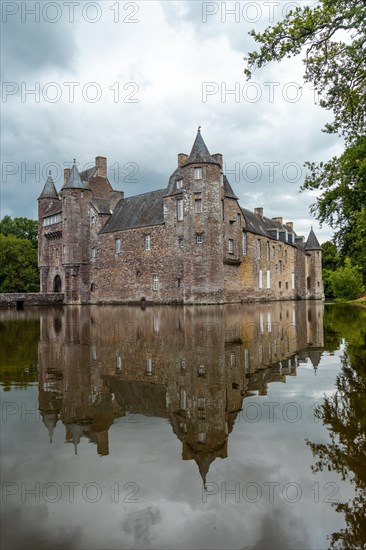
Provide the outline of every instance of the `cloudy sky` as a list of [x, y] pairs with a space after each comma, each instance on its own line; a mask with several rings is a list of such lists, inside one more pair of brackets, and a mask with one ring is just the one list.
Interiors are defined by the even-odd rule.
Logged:
[[97, 155], [108, 157], [109, 178], [113, 186], [128, 196], [164, 187], [176, 166], [176, 153], [190, 151], [198, 126], [202, 125], [202, 134], [211, 153], [223, 152], [226, 173], [243, 206], [250, 209], [261, 205], [268, 217], [281, 216], [294, 222], [296, 233], [307, 235], [312, 223], [321, 242], [330, 238], [332, 230], [325, 226], [320, 230], [317, 221], [309, 215], [309, 207], [315, 200], [315, 193], [298, 193], [304, 177], [303, 161], [322, 161], [340, 152], [342, 144], [339, 138], [322, 133], [321, 129], [330, 117], [317, 104], [312, 90], [302, 82], [303, 67], [299, 59], [271, 65], [254, 74], [253, 80], [247, 83], [243, 74], [245, 55], [256, 46], [248, 31], [263, 29], [297, 3], [284, 1], [230, 2], [169, 1], [97, 2], [2, 2], [3, 35], [2, 116], [3, 128], [1, 198], [1, 215], [36, 217], [38, 198], [49, 168], [59, 189], [62, 183], [62, 170], [76, 158], [80, 170], [92, 164]]

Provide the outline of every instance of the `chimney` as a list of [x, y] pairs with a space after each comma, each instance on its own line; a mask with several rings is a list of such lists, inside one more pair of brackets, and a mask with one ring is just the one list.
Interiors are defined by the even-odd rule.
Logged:
[[258, 207], [254, 209], [254, 213], [260, 216], [261, 217], [263, 217], [263, 209], [262, 207]]
[[188, 155], [183, 153], [179, 153], [178, 156], [178, 167], [181, 167], [187, 161], [188, 157]]
[[97, 176], [106, 178], [107, 176], [107, 157], [97, 156], [95, 160], [95, 163], [97, 168], [97, 172], [96, 174]]
[[281, 224], [282, 226], [283, 222], [283, 218], [281, 217], [273, 217], [272, 220]]
[[218, 153], [211, 155], [220, 165], [222, 169], [223, 163], [223, 155], [221, 153]]
[[64, 171], [64, 185], [66, 185], [69, 179], [70, 174], [71, 170], [70, 168], [65, 168]]
[[291, 220], [290, 222], [286, 222], [286, 226], [287, 225], [293, 229], [293, 223]]

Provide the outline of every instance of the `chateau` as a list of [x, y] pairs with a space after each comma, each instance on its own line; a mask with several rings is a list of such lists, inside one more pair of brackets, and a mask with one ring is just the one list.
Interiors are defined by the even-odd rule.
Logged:
[[262, 208], [256, 208], [254, 213], [242, 207], [223, 171], [223, 158], [221, 154], [210, 154], [199, 129], [190, 154], [178, 153], [178, 165], [165, 188], [126, 198], [123, 193], [112, 188], [107, 177], [107, 158], [98, 156], [94, 167], [79, 173], [76, 164], [64, 171], [64, 185], [58, 193], [50, 174], [39, 198], [39, 261], [41, 292], [63, 292], [65, 304], [131, 303], [135, 302], [199, 304], [302, 299], [322, 299], [321, 248], [312, 229], [306, 241], [295, 233], [292, 221], [284, 223], [281, 217], [271, 218], [265, 217]]

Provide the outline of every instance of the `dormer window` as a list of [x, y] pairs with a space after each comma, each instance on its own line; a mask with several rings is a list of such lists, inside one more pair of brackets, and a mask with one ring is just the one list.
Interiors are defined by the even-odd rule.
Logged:
[[202, 168], [198, 167], [195, 167], [194, 170], [194, 178], [195, 180], [199, 180], [202, 179]]
[[176, 189], [178, 190], [182, 189], [183, 185], [183, 179], [181, 178], [182, 179], [178, 179], [176, 182]]

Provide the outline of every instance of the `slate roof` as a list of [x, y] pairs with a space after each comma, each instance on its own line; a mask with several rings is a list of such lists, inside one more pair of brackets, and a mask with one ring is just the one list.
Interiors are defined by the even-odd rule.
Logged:
[[88, 181], [82, 181], [81, 176], [79, 172], [75, 163], [75, 161], [70, 172], [69, 178], [64, 188], [65, 189], [73, 188], [78, 189], [91, 189], [90, 185], [89, 185]]
[[316, 236], [312, 228], [311, 229], [307, 241], [305, 245], [305, 250], [321, 250], [321, 248]]
[[51, 176], [51, 172], [49, 172], [49, 176], [48, 176], [40, 196], [38, 197], [41, 198], [51, 198], [58, 199], [59, 201], [59, 196], [56, 189], [54, 182]]
[[111, 217], [101, 231], [102, 234], [116, 231], [120, 231], [140, 227], [146, 227], [154, 225], [164, 224], [163, 198], [166, 193], [166, 188], [123, 199], [118, 202]]
[[57, 204], [56, 202], [55, 205], [49, 210], [48, 210], [42, 218], [46, 218], [56, 214], [58, 214], [62, 212], [62, 204], [60, 200]]
[[246, 229], [251, 232], [256, 234], [263, 235], [270, 238], [270, 234], [269, 233], [264, 219], [260, 216], [246, 209], [242, 208], [241, 209], [246, 222]]
[[220, 165], [218, 161], [213, 158], [210, 154], [206, 145], [201, 135], [200, 128], [199, 126], [198, 130], [197, 135], [190, 154], [187, 160], [183, 166], [190, 165], [188, 164], [204, 163]]
[[238, 200], [238, 198], [235, 194], [226, 176], [224, 174], [223, 180], [225, 197], [230, 198], [232, 198]]
[[91, 203], [96, 210], [99, 214], [111, 214], [110, 201], [107, 199], [97, 198], [93, 198], [91, 202]]
[[95, 166], [93, 167], [83, 171], [80, 173], [80, 177], [82, 181], [91, 181], [89, 180], [93, 177], [97, 170], [97, 167]]

